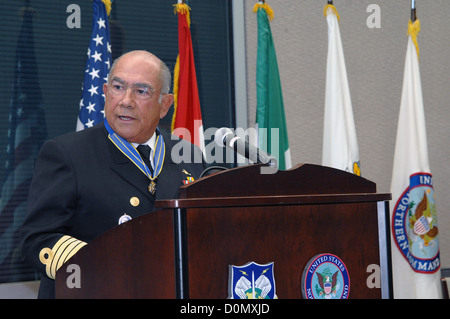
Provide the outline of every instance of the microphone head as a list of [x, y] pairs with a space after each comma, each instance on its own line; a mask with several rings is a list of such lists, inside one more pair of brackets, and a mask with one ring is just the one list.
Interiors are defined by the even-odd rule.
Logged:
[[214, 140], [216, 144], [222, 147], [225, 147], [226, 145], [225, 140], [226, 136], [231, 135], [229, 134], [233, 135], [233, 133], [230, 128], [223, 127], [216, 130]]

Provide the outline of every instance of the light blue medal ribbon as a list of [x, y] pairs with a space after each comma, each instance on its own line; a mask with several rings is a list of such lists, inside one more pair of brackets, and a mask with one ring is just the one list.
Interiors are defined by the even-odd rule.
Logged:
[[158, 132], [156, 140], [155, 150], [153, 153], [153, 157], [154, 169], [152, 173], [143, 160], [136, 148], [132, 144], [115, 133], [108, 123], [105, 118], [104, 124], [109, 134], [108, 137], [112, 142], [125, 156], [129, 158], [131, 162], [135, 164], [141, 171], [144, 174], [150, 179], [149, 190], [153, 195], [156, 190], [156, 184], [155, 180], [161, 172], [163, 166], [165, 155], [165, 145], [163, 137], [160, 133], [157, 127], [156, 131]]

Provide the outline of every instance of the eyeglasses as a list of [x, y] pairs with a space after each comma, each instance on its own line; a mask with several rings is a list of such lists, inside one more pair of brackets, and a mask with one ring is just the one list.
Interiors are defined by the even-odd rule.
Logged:
[[151, 99], [155, 90], [154, 88], [146, 84], [138, 83], [134, 84], [130, 87], [128, 83], [114, 77], [109, 85], [108, 85], [112, 94], [116, 96], [122, 96], [126, 93], [129, 87], [131, 89], [132, 93], [137, 99], [142, 100], [146, 100]]

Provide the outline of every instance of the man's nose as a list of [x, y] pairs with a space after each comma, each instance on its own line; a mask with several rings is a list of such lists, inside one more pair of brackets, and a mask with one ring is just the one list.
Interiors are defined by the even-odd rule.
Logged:
[[124, 94], [123, 95], [121, 102], [121, 106], [129, 108], [132, 107], [134, 107], [134, 96], [132, 88], [127, 88]]

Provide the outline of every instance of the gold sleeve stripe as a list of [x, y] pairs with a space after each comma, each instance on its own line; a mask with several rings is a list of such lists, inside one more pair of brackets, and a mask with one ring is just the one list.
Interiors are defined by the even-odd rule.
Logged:
[[75, 238], [68, 236], [63, 236], [53, 247], [52, 249], [53, 253], [53, 257], [47, 267], [46, 271], [50, 278], [54, 279], [57, 271], [56, 264], [57, 264], [62, 251], [66, 248], [65, 247], [76, 240]]
[[86, 245], [86, 243], [75, 238], [70, 236], [65, 235], [61, 238], [57, 242], [52, 249], [46, 248], [42, 249], [39, 256], [42, 263], [46, 265], [46, 272], [48, 277], [54, 279], [57, 271], [62, 265], [84, 246]]
[[65, 263], [75, 254], [77, 253], [79, 249], [80, 249], [87, 244], [86, 243], [79, 240], [77, 240], [77, 241], [73, 243], [68, 247], [66, 248], [62, 254], [58, 263], [57, 266], [56, 270], [58, 269]]
[[[61, 245], [56, 251], [53, 259], [51, 265], [51, 272], [53, 276], [55, 276], [58, 269], [68, 260], [68, 256], [72, 251], [74, 249], [78, 247], [82, 242], [74, 238], [70, 238]], [[78, 249], [82, 247], [80, 247], [76, 250], [78, 251]]]

